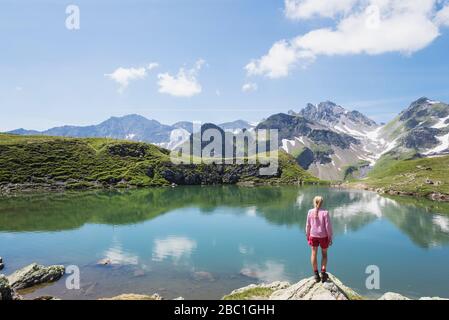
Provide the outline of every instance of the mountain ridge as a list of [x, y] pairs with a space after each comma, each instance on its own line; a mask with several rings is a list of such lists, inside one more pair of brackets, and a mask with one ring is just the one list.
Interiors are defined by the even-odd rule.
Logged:
[[[213, 124], [222, 130], [238, 134], [243, 130], [266, 129], [279, 129], [279, 144], [282, 149], [293, 156], [300, 165], [314, 175], [325, 180], [341, 180], [366, 177], [373, 168], [378, 167], [387, 161], [407, 158], [426, 157], [449, 154], [449, 104], [423, 97], [414, 101], [387, 124], [379, 124], [359, 111], [347, 109], [329, 100], [315, 104], [310, 103], [300, 110], [274, 114], [255, 125], [243, 120]], [[9, 132], [21, 135], [44, 135], [70, 137], [102, 137], [152, 143], [165, 148], [173, 150], [187, 141], [193, 133], [193, 123], [189, 121], [182, 121], [169, 125], [135, 114], [118, 117], [111, 117], [97, 125], [83, 126], [61, 126], [42, 131], [19, 129]]]

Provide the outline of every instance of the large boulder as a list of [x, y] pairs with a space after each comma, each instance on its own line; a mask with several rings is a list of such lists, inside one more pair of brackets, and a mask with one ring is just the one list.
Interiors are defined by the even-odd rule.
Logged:
[[39, 284], [51, 282], [59, 280], [64, 274], [65, 270], [64, 266], [60, 265], [49, 266], [47, 267], [33, 263], [21, 269], [16, 271], [8, 277], [9, 283], [13, 289], [18, 290], [31, 287]]
[[330, 274], [329, 275], [329, 280], [324, 283], [317, 283], [313, 277], [304, 279], [295, 284], [291, 285], [286, 282], [275, 282], [271, 284], [252, 285], [235, 290], [223, 298], [226, 299], [236, 299], [257, 300], [261, 299], [272, 300], [360, 300], [364, 298], [351, 289], [343, 285], [337, 278]]
[[270, 296], [270, 300], [355, 300], [362, 299], [361, 296], [351, 289], [343, 285], [337, 278], [330, 274], [329, 275], [329, 279], [324, 283], [315, 281], [314, 277], [306, 278], [287, 288], [276, 291]]

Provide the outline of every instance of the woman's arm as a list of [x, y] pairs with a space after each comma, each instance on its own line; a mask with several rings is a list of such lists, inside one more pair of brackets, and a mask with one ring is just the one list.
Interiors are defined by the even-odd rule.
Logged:
[[306, 220], [306, 235], [308, 241], [310, 237], [311, 224], [310, 223], [310, 216], [308, 213]]
[[325, 224], [328, 236], [330, 242], [332, 242], [333, 234], [333, 230], [332, 223], [331, 221], [329, 212], [328, 212], [325, 219]]

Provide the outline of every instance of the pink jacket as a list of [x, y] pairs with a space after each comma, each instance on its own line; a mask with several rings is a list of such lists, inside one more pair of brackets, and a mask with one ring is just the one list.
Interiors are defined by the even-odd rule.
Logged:
[[311, 237], [316, 238], [327, 238], [332, 241], [333, 234], [332, 225], [329, 214], [327, 210], [320, 209], [318, 213], [318, 217], [315, 216], [316, 209], [312, 209], [308, 211], [306, 226], [306, 230], [307, 240]]

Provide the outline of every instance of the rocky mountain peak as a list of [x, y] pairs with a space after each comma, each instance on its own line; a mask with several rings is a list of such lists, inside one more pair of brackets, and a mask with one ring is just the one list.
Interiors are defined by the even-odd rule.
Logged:
[[303, 109], [299, 113], [299, 114], [310, 120], [328, 124], [335, 124], [341, 122], [346, 122], [349, 120], [355, 124], [359, 124], [365, 126], [376, 126], [377, 124], [372, 120], [367, 117], [358, 111], [349, 111], [341, 106], [331, 101], [325, 101], [315, 105], [310, 103]]
[[401, 113], [400, 118], [401, 121], [425, 119], [432, 116], [439, 118], [445, 117], [449, 115], [449, 105], [441, 102], [429, 99], [425, 97], [423, 97], [411, 103], [409, 107]]

